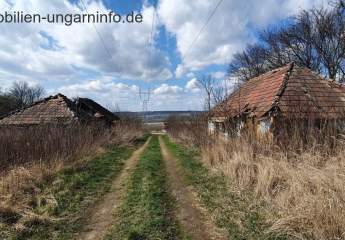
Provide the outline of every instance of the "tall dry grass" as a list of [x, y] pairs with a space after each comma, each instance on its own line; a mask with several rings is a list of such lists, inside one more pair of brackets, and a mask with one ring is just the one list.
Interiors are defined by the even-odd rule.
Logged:
[[26, 128], [6, 127], [0, 128], [0, 163], [2, 171], [7, 171], [10, 167], [24, 166], [39, 162], [48, 163], [53, 162], [57, 159], [64, 161], [70, 160], [89, 149], [89, 147], [101, 143], [104, 136], [104, 130], [102, 127], [92, 126], [87, 127], [78, 125], [73, 125], [64, 127], [54, 126], [38, 126]]
[[[229, 185], [233, 191], [266, 204], [265, 216], [271, 228], [266, 230], [276, 234], [287, 235], [294, 239], [316, 239], [320, 240], [337, 239], [345, 239], [345, 145], [343, 141], [331, 135], [325, 136], [329, 133], [335, 134], [333, 130], [322, 136], [320, 130], [312, 129], [302, 135], [294, 131], [291, 127], [283, 142], [278, 144], [263, 138], [256, 138], [250, 134], [244, 134], [239, 138], [230, 138], [226, 140], [220, 137], [208, 137], [204, 145], [199, 145], [204, 163], [217, 172], [224, 174], [229, 181]], [[177, 131], [170, 129], [174, 137], [182, 140], [191, 139], [189, 143], [194, 145], [201, 140], [193, 139], [196, 133], [188, 130], [189, 128]]]
[[199, 115], [190, 117], [186, 117], [172, 116], [167, 119], [165, 123], [165, 128], [171, 137], [180, 142], [188, 145], [201, 147], [202, 146], [207, 146], [210, 140], [207, 128], [207, 116], [203, 114]]
[[95, 124], [84, 126], [79, 124], [66, 126], [35, 126], [26, 128], [16, 127], [0, 127], [0, 173], [6, 171], [11, 167], [26, 166], [37, 162], [49, 163], [57, 160], [66, 162], [74, 159], [81, 155], [85, 155], [85, 153], [92, 151], [99, 146], [109, 144], [118, 145], [127, 143], [133, 141], [142, 130], [140, 122], [129, 120], [120, 120], [111, 127], [113, 128], [107, 128], [102, 125]]
[[128, 145], [143, 134], [141, 123], [136, 121], [127, 119], [116, 122], [111, 129], [96, 125], [91, 125], [85, 126], [77, 125], [61, 127], [57, 126], [40, 126], [29, 128], [0, 128], [0, 164], [1, 168], [0, 177], [0, 220], [3, 215], [15, 216], [15, 214], [19, 214], [23, 216], [30, 216], [34, 215], [29, 206], [31, 199], [40, 193], [39, 183], [52, 177], [59, 171], [67, 167], [79, 166], [84, 164], [97, 154], [104, 151], [108, 145]]

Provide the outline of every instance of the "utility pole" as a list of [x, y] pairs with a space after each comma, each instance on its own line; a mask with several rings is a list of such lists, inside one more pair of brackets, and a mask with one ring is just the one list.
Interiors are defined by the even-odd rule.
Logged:
[[139, 91], [139, 96], [140, 100], [142, 103], [142, 110], [144, 113], [144, 118], [145, 122], [147, 120], [147, 116], [148, 108], [150, 100], [151, 91], [150, 87], [147, 91], [143, 91], [140, 86]]

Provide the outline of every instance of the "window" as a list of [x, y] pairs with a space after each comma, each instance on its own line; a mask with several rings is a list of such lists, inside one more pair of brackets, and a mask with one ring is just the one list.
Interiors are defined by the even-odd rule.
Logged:
[[265, 134], [269, 132], [272, 124], [271, 121], [271, 119], [267, 119], [260, 121], [259, 125], [259, 129], [260, 133]]

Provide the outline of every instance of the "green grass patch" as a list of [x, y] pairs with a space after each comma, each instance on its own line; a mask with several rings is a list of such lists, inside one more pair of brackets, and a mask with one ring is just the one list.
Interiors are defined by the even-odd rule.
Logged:
[[[41, 183], [40, 189], [42, 189], [42, 199], [36, 199], [33, 203], [34, 210], [37, 214], [57, 219], [54, 221], [31, 221], [26, 223], [27, 230], [23, 231], [19, 234], [14, 234], [10, 239], [72, 239], [75, 233], [79, 232], [87, 219], [87, 211], [89, 207], [96, 203], [110, 190], [112, 182], [121, 171], [126, 161], [137, 147], [145, 142], [146, 138], [136, 141], [135, 146], [119, 147], [111, 147], [103, 154], [96, 157], [83, 166], [66, 169], [54, 176], [52, 181]], [[52, 200], [48, 198], [54, 199], [55, 204], [48, 204]]]
[[248, 198], [244, 198], [232, 192], [227, 184], [224, 176], [212, 174], [199, 160], [199, 155], [197, 151], [185, 147], [174, 143], [165, 135], [163, 138], [169, 150], [179, 159], [181, 170], [186, 181], [194, 187], [201, 202], [211, 214], [215, 214], [217, 226], [228, 230], [229, 239], [235, 240], [239, 239], [244, 240], [253, 239], [287, 239], [284, 237], [278, 237], [267, 234], [265, 232], [269, 226], [266, 222], [261, 211], [261, 206], [255, 203], [255, 201], [249, 202]]
[[164, 164], [160, 150], [159, 142], [157, 136], [153, 136], [147, 148], [141, 156], [137, 166], [131, 176], [127, 183], [127, 191], [117, 217], [118, 221], [107, 238], [108, 239], [136, 239], [140, 240], [147, 239], [182, 239], [180, 228], [172, 215], [174, 206], [174, 202], [168, 191], [167, 182], [167, 177]]

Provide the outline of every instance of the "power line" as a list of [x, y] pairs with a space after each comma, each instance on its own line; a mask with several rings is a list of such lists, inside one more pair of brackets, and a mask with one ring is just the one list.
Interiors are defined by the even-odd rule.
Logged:
[[140, 87], [139, 89], [139, 95], [140, 99], [142, 102], [142, 110], [144, 113], [144, 119], [146, 122], [147, 118], [147, 114], [149, 107], [150, 97], [151, 93], [151, 89], [149, 87], [148, 91], [142, 91]]
[[[112, 56], [110, 52], [105, 43], [104, 39], [101, 34], [98, 30], [94, 22], [92, 24], [94, 29], [98, 36], [100, 40], [100, 41], [109, 57], [110, 57], [111, 60], [112, 58]], [[87, 13], [88, 15], [89, 13], [87, 7], [84, 1], [85, 0], [80, 0], [81, 4], [82, 4], [84, 9]]]
[[[154, 32], [155, 26], [155, 7], [153, 6], [152, 22], [151, 29], [150, 38], [148, 42], [149, 52], [148, 64], [149, 66], [149, 71], [150, 75], [152, 72], [153, 50]], [[150, 101], [151, 90], [150, 88], [146, 91], [142, 91], [141, 86], [139, 89], [139, 97], [142, 102], [142, 110], [144, 113], [144, 118], [146, 121], [146, 114], [148, 110]]]
[[151, 29], [150, 40], [149, 44], [150, 44], [149, 48], [150, 47], [149, 51], [150, 51], [149, 57], [148, 62], [149, 60], [149, 73], [152, 74], [153, 66], [152, 67], [153, 59], [153, 46], [154, 36], [155, 20], [155, 7], [153, 7], [152, 24]]
[[188, 54], [192, 48], [196, 41], [197, 41], [201, 34], [204, 30], [212, 18], [223, 1], [224, 0], [219, 0], [219, 1], [216, 6], [207, 19], [205, 23], [201, 29], [200, 30], [196, 37], [194, 38], [191, 44], [184, 55], [182, 56], [182, 60], [185, 59], [185, 58]]
[[139, 89], [139, 96], [141, 101], [145, 101], [149, 102], [150, 100], [151, 90], [149, 87], [148, 91], [142, 91], [141, 86]]

